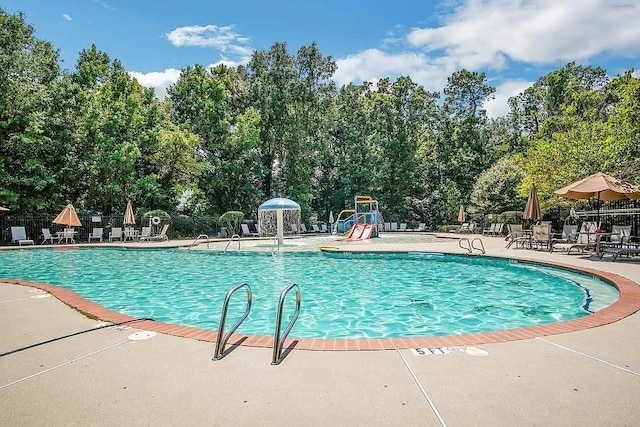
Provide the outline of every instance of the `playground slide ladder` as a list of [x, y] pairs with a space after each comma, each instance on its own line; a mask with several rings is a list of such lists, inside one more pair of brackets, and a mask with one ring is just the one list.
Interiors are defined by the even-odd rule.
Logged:
[[[214, 352], [213, 360], [219, 360], [223, 358], [224, 348], [229, 338], [247, 317], [250, 311], [252, 302], [252, 294], [251, 289], [248, 284], [244, 283], [236, 286], [229, 290], [224, 300], [221, 315], [218, 331], [216, 344]], [[247, 305], [244, 313], [238, 321], [231, 327], [227, 333], [223, 335], [227, 315], [228, 307], [231, 297], [234, 293], [244, 287], [247, 295]]]
[[[283, 346], [286, 339], [299, 315], [301, 302], [300, 291], [297, 284], [293, 283], [283, 290], [281, 293], [278, 305], [276, 323], [274, 337], [274, 344], [271, 365], [278, 365], [283, 360], [282, 353]], [[294, 314], [290, 320], [283, 334], [280, 334], [281, 328], [283, 307], [287, 295], [290, 290], [295, 290], [296, 302], [296, 306]]]
[[[458, 240], [459, 246], [459, 247], [466, 250], [470, 253], [472, 253], [474, 249], [479, 251], [483, 254], [486, 254], [485, 249], [482, 240], [479, 238], [475, 238], [471, 240], [468, 238], [462, 238]], [[478, 247], [474, 244], [479, 241], [480, 247]], [[463, 243], [467, 244], [465, 245], [467, 246], [463, 246]]]

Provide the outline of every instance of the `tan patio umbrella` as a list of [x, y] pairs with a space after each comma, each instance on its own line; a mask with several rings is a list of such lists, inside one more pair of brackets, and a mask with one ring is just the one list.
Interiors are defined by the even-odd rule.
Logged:
[[82, 226], [75, 209], [72, 204], [69, 203], [53, 221], [53, 223], [57, 224], [64, 225], [71, 227], [78, 226]]
[[128, 201], [125, 212], [124, 217], [123, 224], [126, 225], [134, 225], [136, 224], [132, 206], [131, 201]]
[[330, 211], [329, 218], [329, 223], [333, 225], [334, 219], [333, 211]]
[[9, 209], [4, 207], [1, 207], [0, 205], [0, 211], [9, 211]]
[[461, 223], [464, 223], [466, 218], [464, 207], [465, 206], [461, 205], [458, 212], [457, 221]]
[[597, 220], [599, 224], [600, 201], [612, 201], [624, 199], [640, 199], [640, 187], [628, 183], [606, 174], [599, 172], [573, 183], [556, 191], [555, 194], [571, 199], [584, 199], [595, 198], [597, 201], [596, 207], [597, 211]]
[[529, 196], [523, 214], [523, 219], [529, 219], [538, 220], [542, 218], [541, 212], [536, 189], [534, 184], [532, 184], [530, 190]]

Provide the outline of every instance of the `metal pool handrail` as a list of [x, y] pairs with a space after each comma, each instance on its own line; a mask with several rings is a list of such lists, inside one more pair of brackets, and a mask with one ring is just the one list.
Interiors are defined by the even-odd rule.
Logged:
[[[278, 365], [282, 360], [282, 349], [285, 341], [299, 315], [301, 302], [300, 291], [297, 284], [293, 283], [282, 291], [279, 299], [276, 323], [275, 328], [273, 353], [271, 365]], [[292, 318], [289, 322], [282, 336], [280, 336], [283, 307], [287, 293], [293, 289], [295, 289], [296, 295], [296, 307], [295, 312]]]
[[[248, 284], [244, 283], [236, 286], [229, 290], [224, 300], [221, 315], [218, 331], [216, 345], [214, 352], [213, 360], [219, 360], [223, 358], [224, 348], [229, 338], [246, 318], [249, 314], [252, 303], [252, 291]], [[231, 327], [227, 333], [223, 336], [224, 328], [226, 321], [228, 306], [232, 295], [238, 290], [244, 287], [246, 288], [247, 298], [247, 305], [244, 313], [240, 319]]]
[[225, 248], [224, 252], [226, 252], [230, 244], [233, 242], [234, 238], [237, 238], [238, 246], [238, 250], [240, 250], [240, 236], [237, 234], [233, 234], [230, 238]]
[[[483, 254], [487, 253], [486, 252], [482, 241], [480, 238], [475, 238], [470, 241], [468, 238], [460, 238], [458, 242], [460, 248], [465, 249], [470, 253], [472, 253], [474, 248], [475, 249], [479, 251]], [[474, 246], [476, 241], [480, 243], [480, 247]], [[463, 246], [463, 242], [466, 242], [467, 246]]]
[[209, 249], [209, 239], [208, 235], [204, 234], [199, 234], [193, 242], [189, 247], [190, 250], [192, 248], [190, 247], [196, 246], [196, 244], [201, 238], [205, 238], [206, 240], [207, 245], [207, 249]]

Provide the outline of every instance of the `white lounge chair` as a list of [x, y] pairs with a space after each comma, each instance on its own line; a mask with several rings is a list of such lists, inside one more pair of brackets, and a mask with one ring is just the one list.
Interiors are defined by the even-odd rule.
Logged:
[[147, 237], [148, 238], [142, 238], [139, 240], [143, 241], [164, 241], [168, 240], [168, 236], [166, 234], [169, 227], [169, 224], [165, 224], [162, 229], [160, 233], [156, 235]]
[[147, 226], [148, 227], [142, 227], [139, 235], [139, 239], [147, 238], [151, 236], [151, 227]]
[[12, 238], [12, 242], [18, 243], [19, 245], [20, 246], [28, 244], [34, 245], [34, 241], [30, 239], [27, 238], [26, 235], [25, 227], [21, 226], [17, 226], [19, 227], [11, 227]]
[[118, 239], [122, 242], [122, 228], [120, 227], [112, 227], [111, 231], [109, 233], [109, 242], [111, 242], [117, 239]]
[[95, 239], [99, 240], [100, 243], [104, 242], [103, 241], [103, 228], [93, 228], [92, 232], [90, 233], [88, 237], [88, 241], [90, 242]]
[[47, 242], [54, 244], [54, 239], [57, 240], [57, 243], [61, 242], [60, 241], [60, 235], [56, 233], [55, 235], [51, 233], [49, 228], [42, 228], [42, 233], [43, 239], [41, 243], [41, 244], [45, 244]]
[[312, 232], [315, 233], [319, 233], [320, 231], [320, 230], [317, 224], [313, 224], [311, 225], [312, 229]]

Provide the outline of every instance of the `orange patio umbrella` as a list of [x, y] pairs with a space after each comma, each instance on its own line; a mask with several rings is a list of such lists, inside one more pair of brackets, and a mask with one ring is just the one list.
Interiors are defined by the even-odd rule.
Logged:
[[53, 221], [53, 223], [72, 227], [75, 226], [82, 226], [75, 209], [71, 203], [69, 203]]
[[600, 200], [611, 201], [626, 199], [640, 199], [640, 187], [628, 183], [606, 174], [599, 172], [571, 184], [556, 191], [555, 194], [571, 199], [582, 199], [597, 198], [597, 221], [599, 221]]
[[461, 223], [464, 223], [466, 218], [465, 210], [463, 205], [461, 205], [458, 212], [457, 221]]
[[532, 184], [530, 190], [529, 196], [523, 214], [523, 219], [529, 219], [538, 220], [542, 218], [541, 212], [536, 189], [534, 184]]
[[132, 206], [131, 201], [128, 201], [125, 212], [124, 217], [123, 224], [126, 225], [134, 225], [136, 224]]

